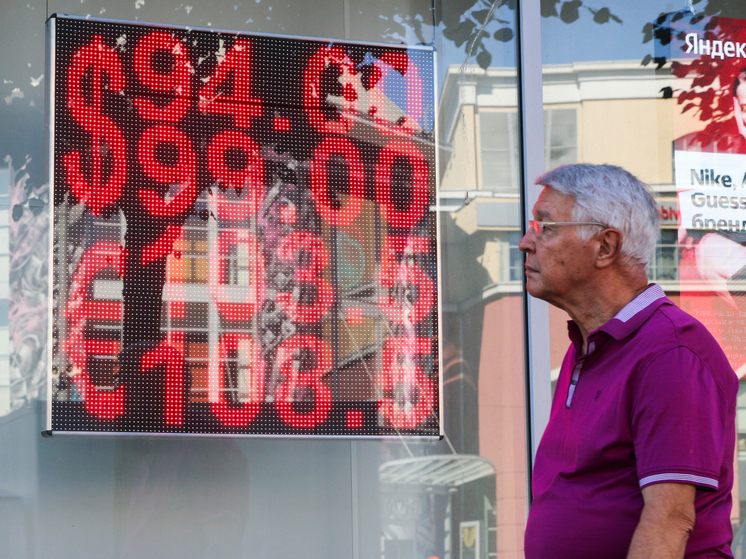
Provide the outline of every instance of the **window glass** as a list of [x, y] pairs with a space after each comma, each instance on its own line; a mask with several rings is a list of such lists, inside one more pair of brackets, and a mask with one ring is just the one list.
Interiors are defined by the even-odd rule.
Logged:
[[[160, 1], [52, 0], [48, 2], [11, 0], [4, 5], [0, 41], [4, 55], [0, 68], [0, 250], [0, 446], [8, 450], [0, 461], [0, 523], [3, 527], [3, 557], [190, 558], [214, 557], [413, 558], [521, 557], [527, 505], [527, 469], [522, 262], [517, 246], [521, 219], [515, 47], [515, 12], [510, 3], [485, 10], [483, 5], [422, 0], [304, 0]], [[440, 239], [443, 440], [352, 440], [83, 436], [44, 438], [47, 372], [54, 357], [47, 314], [62, 312], [51, 307], [50, 264], [50, 203], [45, 96], [51, 76], [45, 66], [44, 22], [53, 13], [206, 28], [411, 45], [434, 45], [438, 52], [436, 114], [429, 115], [438, 130], [437, 208]], [[190, 221], [165, 263], [167, 281], [195, 294], [209, 289], [209, 256], [216, 231]], [[210, 402], [210, 353], [214, 346], [215, 309], [203, 300], [187, 300], [189, 315], [198, 318], [184, 336], [184, 358], [191, 373], [190, 400], [198, 405]], [[240, 347], [225, 358], [233, 405], [250, 398], [251, 354]], [[370, 266], [342, 268], [338, 280], [348, 292], [377, 282], [377, 259], [365, 257]], [[226, 282], [237, 287], [251, 283], [252, 272], [241, 244], [226, 255]], [[124, 242], [121, 217], [84, 216], [80, 222], [110, 242]], [[97, 276], [88, 293], [93, 298], [120, 300], [122, 284], [113, 273]], [[117, 358], [112, 354], [92, 362], [100, 389], [117, 388]], [[558, 154], [574, 149], [572, 124], [560, 124], [550, 143]], [[358, 240], [339, 237], [335, 256], [354, 260], [360, 253]], [[357, 372], [376, 365], [351, 354], [343, 365]], [[59, 387], [72, 402], [85, 398], [72, 384]], [[161, 327], [166, 332], [179, 322], [178, 314], [164, 313]], [[109, 325], [103, 320], [90, 326], [104, 333]], [[490, 75], [489, 91], [478, 80]]]
[[[509, 190], [516, 184], [520, 173], [519, 160], [519, 147], [516, 143], [518, 114], [514, 111], [496, 112], [486, 111], [479, 114], [481, 175], [482, 187], [486, 189]], [[560, 165], [577, 162], [577, 110], [573, 108], [565, 108], [553, 109], [544, 109], [544, 128], [546, 163], [546, 168], [553, 168]]]
[[662, 229], [659, 241], [649, 267], [648, 272], [648, 276], [650, 280], [660, 284], [667, 282], [676, 282], [679, 278], [678, 274], [679, 256], [677, 234], [677, 230], [673, 229]]
[[[736, 231], [726, 220], [717, 226], [722, 216], [702, 215], [702, 231], [693, 222], [693, 213], [687, 189], [704, 187], [711, 176], [700, 169], [696, 186], [689, 164], [698, 157], [734, 157], [745, 152], [729, 141], [744, 142], [739, 132], [729, 135], [724, 131], [741, 126], [734, 117], [734, 79], [742, 62], [731, 56], [693, 57], [680, 48], [686, 34], [711, 28], [724, 36], [743, 25], [746, 12], [742, 3], [723, 3], [706, 0], [679, 6], [666, 1], [610, 1], [594, 7], [562, 4], [561, 10], [542, 19], [543, 93], [547, 133], [546, 158], [548, 169], [566, 162], [563, 153], [579, 162], [619, 164], [650, 185], [658, 202], [662, 228], [660, 238], [648, 270], [648, 279], [661, 285], [670, 299], [701, 320], [720, 343], [740, 378], [746, 370], [746, 342], [738, 270], [742, 267], [743, 237], [738, 223]], [[743, 418], [738, 416], [739, 447], [731, 519], [736, 535], [734, 546], [742, 554], [746, 533], [744, 527], [746, 464], [743, 451]], [[550, 307], [550, 327], [551, 381], [555, 381], [569, 342], [565, 325], [566, 313]], [[715, 262], [728, 262], [733, 269], [727, 272], [703, 258], [709, 241], [723, 241], [711, 255]], [[575, 121], [575, 131], [553, 132], [557, 119]], [[708, 144], [709, 135], [718, 129], [720, 136]], [[726, 171], [719, 171], [712, 176], [720, 181]], [[720, 24], [713, 23], [712, 16], [724, 17]], [[725, 215], [734, 222], [743, 216]], [[728, 248], [739, 256], [728, 257]]]
[[515, 189], [518, 182], [519, 172], [519, 150], [516, 144], [516, 138], [517, 112], [482, 112], [479, 116], [482, 176], [482, 185], [484, 189], [507, 190]]
[[577, 110], [573, 108], [563, 108], [553, 109], [544, 109], [544, 125], [546, 168], [550, 169], [558, 166], [577, 162]]

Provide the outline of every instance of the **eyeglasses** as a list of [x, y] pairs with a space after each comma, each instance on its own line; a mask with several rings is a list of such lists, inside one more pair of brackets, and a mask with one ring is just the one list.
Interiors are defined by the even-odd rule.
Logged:
[[530, 227], [538, 237], [541, 237], [545, 230], [548, 229], [551, 231], [551, 227], [572, 225], [579, 226], [598, 226], [606, 228], [606, 225], [598, 222], [560, 222], [546, 221], [528, 220], [529, 229]]

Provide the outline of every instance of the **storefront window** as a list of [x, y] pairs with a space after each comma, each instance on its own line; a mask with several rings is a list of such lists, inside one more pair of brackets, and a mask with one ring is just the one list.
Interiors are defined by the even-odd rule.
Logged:
[[559, 109], [544, 109], [546, 169], [551, 169], [560, 165], [569, 164], [578, 162], [577, 155], [577, 136], [578, 132], [577, 119], [577, 110], [573, 108], [563, 108]]
[[517, 143], [517, 112], [488, 112], [480, 112], [479, 120], [482, 170], [482, 182], [484, 187], [499, 190], [515, 190], [520, 175], [519, 164], [519, 147]]
[[678, 280], [678, 267], [679, 259], [678, 254], [677, 231], [674, 229], [663, 229], [661, 232], [660, 240], [655, 253], [648, 270], [648, 276], [650, 280], [659, 283], [663, 283]]
[[[648, 270], [648, 278], [662, 286], [669, 298], [702, 321], [720, 343], [740, 378], [744, 372], [744, 335], [740, 288], [728, 281], [739, 282], [737, 257], [729, 261], [724, 246], [742, 249], [742, 233], [717, 222], [729, 216], [734, 221], [737, 212], [726, 216], [701, 213], [702, 227], [698, 227], [692, 200], [704, 199], [705, 190], [693, 199], [693, 193], [703, 187], [721, 186], [723, 156], [739, 159], [734, 153], [745, 153], [729, 142], [738, 135], [722, 134], [723, 140], [708, 142], [706, 135], [738, 125], [734, 119], [734, 79], [740, 71], [736, 57], [697, 58], [680, 47], [687, 34], [712, 28], [715, 39], [739, 37], [746, 14], [742, 5], [701, 1], [678, 9], [662, 2], [612, 2], [575, 11], [567, 9], [542, 21], [542, 34], [544, 102], [555, 110], [564, 108], [577, 110], [578, 134], [577, 161], [593, 163], [608, 163], [623, 166], [651, 186], [659, 203], [662, 228], [660, 240]], [[731, 519], [736, 535], [733, 549], [742, 557], [744, 541], [743, 460], [738, 456]], [[553, 374], [557, 372], [568, 343], [563, 313], [551, 308], [551, 348]], [[715, 260], [732, 262], [736, 269], [721, 274], [722, 286], [713, 281], [717, 266], [702, 258], [713, 240], [724, 245], [713, 254]], [[719, 171], [711, 177], [698, 170], [699, 183], [694, 183], [695, 160]]]
[[[3, 8], [0, 74], [0, 397], [0, 536], [4, 557], [289, 557], [411, 559], [516, 559], [523, 556], [523, 534], [529, 498], [530, 446], [527, 385], [555, 383], [568, 342], [565, 313], [549, 308], [549, 338], [535, 341], [550, 357], [548, 370], [527, 371], [526, 320], [523, 257], [518, 248], [529, 185], [521, 184], [528, 151], [548, 168], [575, 162], [620, 164], [651, 185], [659, 204], [663, 230], [647, 274], [677, 304], [703, 321], [721, 344], [740, 379], [746, 374], [743, 303], [746, 262], [738, 156], [744, 152], [742, 70], [726, 46], [721, 56], [680, 49], [687, 33], [726, 42], [729, 32], [746, 44], [746, 8], [735, 2], [695, 1], [678, 10], [662, 0], [630, 1], [542, 3], [540, 28], [518, 30], [516, 3], [349, 0], [133, 1], [114, 3], [103, 0], [10, 1]], [[427, 206], [437, 216], [438, 292], [441, 401], [444, 438], [349, 439], [236, 437], [40, 436], [51, 392], [48, 381], [57, 350], [50, 344], [52, 299], [68, 287], [52, 281], [53, 253], [66, 240], [51, 236], [48, 94], [54, 76], [45, 62], [45, 20], [54, 13], [192, 28], [435, 48], [437, 58], [433, 109], [421, 119], [435, 127], [437, 159], [431, 170], [437, 177]], [[221, 315], [209, 296], [212, 258], [225, 227], [196, 216], [213, 211], [207, 187], [196, 196], [195, 212], [164, 259], [165, 285], [183, 298], [183, 308], [173, 309], [165, 292], [159, 332], [183, 348], [188, 403], [207, 406], [215, 400], [213, 357], [220, 353]], [[373, 297], [383, 262], [373, 230], [325, 233], [341, 303]], [[541, 38], [543, 64], [543, 136], [523, 151], [517, 58], [519, 38]], [[374, 379], [381, 336], [373, 328], [363, 339], [338, 331], [333, 375]], [[223, 356], [225, 400], [236, 407], [261, 397], [252, 372], [256, 352], [240, 342]], [[746, 554], [746, 399], [739, 393], [737, 470], [732, 517], [737, 557]], [[86, 333], [115, 343], [117, 350], [89, 359], [100, 391], [118, 389], [122, 334], [104, 319], [89, 322]], [[222, 254], [225, 287], [240, 290], [257, 282], [250, 245], [238, 242]], [[79, 209], [69, 218], [107, 243], [125, 245], [127, 225], [124, 214], [99, 215]], [[85, 293], [93, 301], [122, 301], [123, 281], [112, 267], [95, 278]], [[57, 399], [80, 404], [87, 396], [74, 381], [55, 384]], [[279, 315], [264, 325], [267, 335], [284, 340], [288, 320]], [[376, 406], [376, 386], [371, 380], [354, 395]], [[325, 167], [330, 175], [344, 175], [347, 164], [332, 156]], [[407, 116], [407, 99], [387, 96], [386, 104]], [[85, 247], [75, 247], [67, 274], [73, 277]], [[736, 202], [721, 203], [717, 189], [732, 188]], [[268, 383], [282, 383], [277, 370], [267, 372]], [[130, 46], [124, 36], [117, 47], [124, 57]], [[262, 184], [268, 194], [283, 181]], [[254, 350], [267, 352], [266, 339]]]
[[[401, 3], [353, 0], [214, 2], [158, 2], [138, 0], [127, 4], [79, 1], [11, 2], [4, 10], [0, 46], [3, 50], [0, 114], [0, 196], [0, 445], [7, 450], [0, 464], [0, 523], [5, 557], [288, 557], [412, 559], [521, 558], [528, 490], [522, 259], [517, 247], [521, 225], [520, 148], [517, 87], [515, 10], [509, 6], [473, 6], [417, 0]], [[331, 439], [301, 438], [90, 436], [40, 436], [50, 395], [47, 380], [56, 352], [49, 343], [52, 300], [64, 287], [52, 281], [54, 242], [51, 238], [46, 97], [52, 75], [45, 63], [45, 21], [52, 13], [189, 27], [391, 44], [435, 46], [438, 56], [435, 107], [425, 120], [437, 124], [437, 189], [431, 200], [439, 229], [441, 386], [444, 438]], [[189, 373], [188, 402], [199, 406], [212, 402], [210, 360], [219, 344], [219, 314], [209, 297], [210, 263], [221, 228], [197, 217], [189, 219], [164, 261], [166, 289], [180, 289], [184, 309], [160, 308], [162, 335], [180, 328], [185, 368]], [[338, 262], [338, 288], [352, 299], [375, 283], [381, 260], [367, 231], [360, 238], [341, 234], [327, 243]], [[253, 353], [240, 345], [224, 356], [225, 398], [237, 407], [257, 397], [251, 379]], [[105, 242], [126, 244], [126, 215], [94, 215], [79, 207], [70, 219]], [[577, 151], [575, 110], [560, 109], [547, 140], [552, 159], [563, 160]], [[236, 289], [253, 285], [255, 272], [247, 245], [238, 243], [223, 255], [226, 286]], [[374, 346], [380, 339], [352, 340], [340, 335], [335, 374], [362, 374], [376, 364], [351, 347]], [[118, 352], [89, 359], [99, 391], [115, 391], [120, 382]], [[95, 301], [122, 301], [123, 285], [116, 269], [96, 275], [85, 295]], [[125, 344], [108, 319], [89, 321], [87, 335]], [[473, 83], [492, 68], [499, 73], [487, 111], [480, 107], [486, 93]], [[54, 385], [58, 399], [79, 404], [88, 396], [73, 382]], [[197, 196], [196, 213], [211, 210], [206, 190]], [[406, 111], [406, 99], [391, 98], [390, 102]], [[180, 320], [182, 312], [193, 318], [187, 328]], [[116, 46], [123, 52], [132, 47], [124, 40]], [[263, 184], [268, 193], [277, 183]]]

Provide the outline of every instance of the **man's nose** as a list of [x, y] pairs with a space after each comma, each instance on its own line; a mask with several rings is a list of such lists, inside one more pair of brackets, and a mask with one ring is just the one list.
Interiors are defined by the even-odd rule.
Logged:
[[531, 229], [530, 229], [523, 235], [518, 244], [518, 249], [525, 253], [532, 252], [534, 249], [534, 241], [533, 241]]

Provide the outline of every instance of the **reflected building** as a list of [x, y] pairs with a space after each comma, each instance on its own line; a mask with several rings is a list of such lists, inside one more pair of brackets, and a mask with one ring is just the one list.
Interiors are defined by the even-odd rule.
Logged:
[[[444, 262], [448, 279], [460, 275], [462, 280], [445, 286], [444, 322], [448, 323], [449, 309], [471, 310], [457, 316], [472, 316], [474, 308], [484, 307], [485, 325], [481, 336], [482, 354], [489, 356], [479, 370], [479, 410], [496, 401], [490, 383], [498, 394], [511, 387], [511, 368], [501, 368], [499, 326], [486, 327], [491, 308], [502, 316], [520, 311], [516, 305], [522, 304], [523, 257], [517, 246], [521, 236], [520, 207], [520, 148], [516, 141], [518, 117], [515, 101], [515, 71], [510, 68], [448, 67], [440, 103], [442, 177], [439, 196], [443, 218], [443, 242], [453, 247]], [[676, 98], [662, 98], [662, 90], [675, 87], [687, 90], [692, 80], [674, 80], [667, 66], [658, 71], [632, 60], [543, 66], [544, 130], [545, 169], [578, 162], [618, 164], [649, 183], [660, 206], [661, 236], [648, 270], [649, 280], [662, 286], [670, 299], [686, 307], [688, 294], [700, 299], [717, 300], [709, 285], [680, 276], [678, 234], [680, 219], [674, 175], [673, 147], [675, 138], [701, 129], [701, 123], [691, 114], [681, 115]], [[551, 379], [554, 387], [568, 343], [565, 323], [569, 317], [562, 311], [550, 305], [550, 329]], [[481, 423], [490, 422], [493, 428], [479, 430], [482, 455], [491, 458], [495, 464], [505, 464], [504, 440], [497, 444], [506, 409], [501, 409], [500, 421], [484, 418]], [[746, 422], [739, 422], [739, 453], [737, 465], [746, 470]], [[741, 520], [739, 495], [746, 495], [743, 478], [733, 489], [734, 505], [732, 520], [736, 526]], [[725, 347], [730, 342], [718, 324], [706, 324]], [[742, 383], [739, 409], [746, 410], [746, 384]], [[497, 501], [506, 498], [498, 481]], [[509, 421], [520, 422], [519, 409]], [[651, 133], [640, 137], [640, 129], [651, 129]], [[729, 354], [737, 371], [740, 364]], [[500, 449], [491, 457], [488, 448]], [[744, 346], [740, 337], [732, 345]], [[498, 509], [498, 534], [502, 526]], [[521, 499], [517, 491], [510, 497]]]
[[[44, 11], [39, 3], [10, 2], [0, 41], [7, 53], [0, 118], [15, 160], [0, 171], [0, 267], [11, 287], [0, 278], [0, 446], [8, 450], [0, 460], [0, 536], [4, 557], [19, 559], [38, 557], [208, 557], [361, 559], [521, 559], [529, 489], [530, 451], [527, 426], [535, 419], [527, 409], [527, 376], [533, 374], [549, 386], [550, 371], [528, 371], [523, 255], [518, 251], [526, 189], [521, 183], [522, 137], [514, 41], [485, 43], [498, 67], [442, 66], [438, 71], [438, 191], [435, 206], [439, 216], [441, 269], [443, 440], [203, 439], [43, 438], [44, 377], [52, 351], [46, 347], [48, 219], [47, 176], [40, 154], [46, 151], [42, 87], [28, 85], [42, 81]], [[642, 66], [629, 45], [640, 46], [640, 24], [598, 24], [581, 9], [580, 19], [569, 25], [547, 17], [521, 35], [541, 37], [547, 51], [573, 41], [594, 55], [599, 35], [618, 31], [613, 54], [599, 47], [598, 57], [629, 59], [543, 66], [543, 145], [527, 147], [544, 153], [545, 169], [573, 161], [622, 165], [653, 186], [664, 226], [649, 275], [681, 304], [680, 252], [677, 243], [678, 211], [673, 171], [673, 140], [703, 127], [692, 114], [681, 115], [675, 98], [664, 98], [663, 91], [674, 86], [669, 67]], [[111, 3], [88, 0], [84, 3], [49, 2], [50, 11], [186, 26], [405, 44], [435, 43], [441, 61], [456, 62], [465, 58], [465, 46], [443, 32], [451, 21], [473, 23], [460, 2], [436, 2], [437, 19], [430, 0], [399, 3], [366, 0], [286, 2], [153, 2]], [[191, 330], [171, 343], [182, 345], [192, 377], [191, 399], [197, 405], [210, 401], [211, 357], [219, 343], [218, 314], [209, 304], [210, 245], [221, 232], [217, 225], [193, 217], [168, 258], [162, 329], [181, 327], [184, 311], [199, 317]], [[381, 256], [369, 242], [371, 230], [326, 240], [341, 259], [340, 289], [363, 309], [376, 307], [375, 299], [367, 300]], [[374, 326], [365, 330], [365, 340], [351, 340], [339, 324], [342, 374], [361, 378], [383, 335]], [[539, 349], [550, 353], [551, 377], [555, 381], [567, 343], [564, 312], [549, 308], [550, 336]], [[226, 281], [236, 288], [251, 285], [250, 253], [240, 244], [226, 258]], [[110, 273], [91, 284], [91, 297], [105, 302], [122, 300], [121, 279]], [[236, 400], [245, 400], [252, 389], [242, 375], [251, 365], [250, 354], [232, 356]], [[86, 226], [99, 227], [111, 242], [123, 241], [119, 215], [107, 222], [86, 217]], [[739, 459], [746, 461], [746, 384], [742, 384], [739, 406]], [[668, 3], [631, 2], [651, 22]], [[368, 379], [351, 398], [374, 399], [375, 385]], [[506, 3], [495, 15], [511, 21], [489, 29], [518, 27]], [[739, 523], [739, 495], [746, 496], [746, 481], [734, 489], [734, 524]], [[114, 378], [113, 360], [99, 360], [103, 377]], [[215, 201], [203, 194], [197, 208], [208, 212]], [[32, 152], [35, 160], [20, 172], [26, 154]], [[609, 6], [613, 13], [630, 3], [613, 2]], [[408, 35], [397, 35], [395, 25], [402, 22]], [[81, 397], [69, 386], [70, 399]]]

